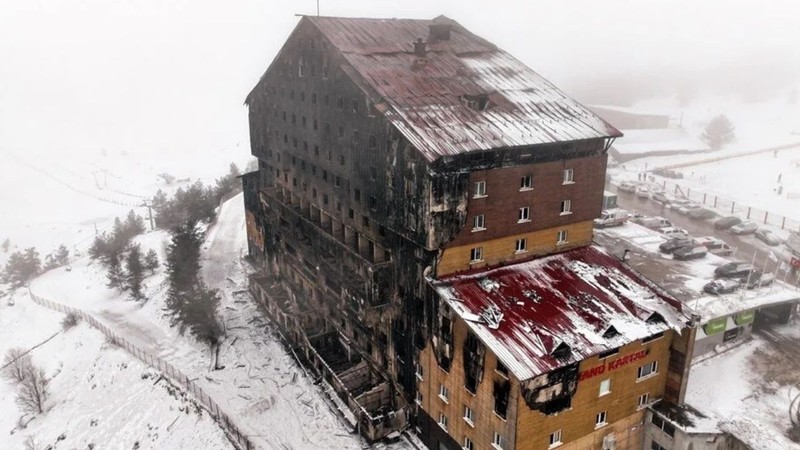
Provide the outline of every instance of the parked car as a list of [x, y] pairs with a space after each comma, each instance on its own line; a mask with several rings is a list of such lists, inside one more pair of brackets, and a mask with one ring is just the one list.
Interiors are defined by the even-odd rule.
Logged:
[[754, 271], [757, 270], [751, 263], [733, 261], [735, 262], [729, 262], [717, 267], [714, 272], [715, 278], [739, 278], [746, 277]]
[[635, 183], [629, 182], [623, 182], [621, 183], [620, 183], [617, 189], [622, 192], [635, 193], [637, 189], [637, 185]]
[[668, 220], [662, 217], [657, 216], [655, 217], [646, 217], [642, 217], [636, 218], [632, 221], [641, 225], [647, 228], [654, 229], [669, 227], [674, 225]]
[[719, 280], [714, 280], [704, 285], [703, 290], [704, 291], [710, 294], [719, 295], [732, 292], [736, 290], [740, 285], [738, 281], [730, 279], [717, 279]]
[[711, 219], [717, 216], [716, 212], [706, 208], [699, 208], [693, 210], [688, 213], [689, 218], [695, 220], [706, 220]]
[[677, 239], [671, 239], [659, 245], [659, 250], [664, 253], [672, 253], [682, 247], [693, 244], [693, 241], [687, 238], [679, 238]]
[[678, 238], [689, 239], [688, 231], [682, 229], [674, 227], [664, 227], [657, 230], [668, 239]]
[[667, 194], [663, 192], [654, 192], [656, 193], [652, 193], [651, 197], [650, 197], [652, 201], [666, 205], [670, 203], [673, 200], [672, 197]]
[[769, 286], [775, 279], [775, 275], [772, 273], [766, 273], [759, 276], [750, 276], [749, 281], [744, 277], [741, 282], [742, 286], [748, 289], [752, 289], [760, 287]]
[[780, 238], [772, 231], [768, 229], [762, 228], [755, 231], [754, 236], [758, 239], [767, 244], [771, 246], [778, 246], [781, 242]]
[[715, 221], [714, 224], [715, 229], [720, 230], [726, 230], [732, 227], [741, 223], [742, 219], [736, 216], [726, 216]]
[[739, 224], [734, 226], [730, 228], [730, 232], [737, 235], [752, 234], [758, 229], [758, 224], [752, 221], [744, 221]]
[[595, 226], [599, 228], [618, 226], [622, 225], [628, 221], [629, 215], [628, 211], [617, 208], [616, 207], [615, 209], [605, 210], [601, 212], [601, 216], [593, 221]]
[[647, 199], [649, 198], [651, 193], [649, 189], [646, 187], [638, 187], [636, 193], [637, 197], [641, 199]]
[[692, 245], [694, 244], [682, 247], [673, 252], [673, 258], [677, 260], [686, 260], [703, 258], [707, 255], [708, 251], [706, 247], [701, 245]]
[[677, 210], [685, 206], [690, 203], [691, 203], [691, 201], [685, 198], [676, 198], [676, 199], [672, 201], [669, 205], [669, 209], [673, 210]]
[[734, 249], [727, 244], [722, 240], [718, 238], [710, 236], [709, 236], [695, 238], [693, 241], [694, 244], [701, 245], [705, 246], [708, 250], [708, 252], [717, 255], [722, 256], [726, 256], [732, 254]]
[[689, 202], [677, 210], [680, 214], [688, 215], [690, 211], [694, 211], [693, 210], [702, 208], [703, 207], [699, 204], [693, 202]]

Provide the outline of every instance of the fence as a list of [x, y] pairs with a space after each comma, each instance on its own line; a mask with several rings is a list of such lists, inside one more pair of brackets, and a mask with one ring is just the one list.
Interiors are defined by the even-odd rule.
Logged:
[[100, 331], [113, 343], [119, 346], [144, 363], [158, 370], [163, 374], [185, 388], [189, 392], [206, 408], [209, 413], [228, 433], [232, 441], [240, 448], [248, 450], [257, 448], [244, 433], [234, 423], [230, 416], [200, 387], [179, 370], [172, 365], [160, 358], [147, 353], [112, 331], [89, 314], [78, 309], [45, 299], [37, 296], [29, 290], [30, 296], [34, 302], [42, 306], [65, 314], [70, 313], [75, 314]]
[[800, 231], [800, 221], [762, 209], [753, 207], [749, 205], [731, 200], [724, 197], [683, 186], [673, 181], [664, 180], [662, 186], [665, 191], [681, 195], [689, 199], [725, 214], [735, 214], [743, 216], [750, 220], [788, 230]]

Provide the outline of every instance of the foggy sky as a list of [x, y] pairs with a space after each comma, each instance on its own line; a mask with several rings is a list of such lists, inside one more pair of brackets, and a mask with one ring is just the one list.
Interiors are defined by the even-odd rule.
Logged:
[[[182, 151], [202, 152], [242, 143], [239, 152], [247, 150], [247, 118], [242, 102], [296, 24], [295, 13], [315, 13], [315, 1], [199, 0], [6, 0], [0, 3], [0, 152], [50, 151], [62, 155], [103, 148], [145, 152]], [[676, 90], [711, 91], [753, 90], [759, 96], [800, 85], [800, 9], [796, 0], [615, 0], [507, 1], [445, 0], [369, 1], [321, 0], [321, 15], [340, 16], [432, 18], [442, 13], [505, 49], [579, 99], [595, 101], [602, 92], [628, 101], [644, 94], [673, 95]], [[614, 91], [627, 89], [636, 92], [626, 96]]]

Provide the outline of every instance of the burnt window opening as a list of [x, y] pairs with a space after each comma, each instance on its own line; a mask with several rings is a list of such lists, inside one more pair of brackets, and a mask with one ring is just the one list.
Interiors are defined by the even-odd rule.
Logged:
[[571, 348], [567, 343], [561, 342], [551, 353], [552, 356], [558, 359], [564, 359], [568, 358], [571, 354]]
[[646, 320], [647, 324], [665, 323], [665, 319], [664, 318], [661, 314], [657, 312], [653, 312]]
[[461, 96], [461, 100], [464, 105], [473, 110], [478, 111], [483, 111], [491, 107], [491, 105], [487, 94], [483, 94], [473, 95], [466, 94]]
[[355, 189], [354, 192], [354, 199], [356, 202], [360, 202], [361, 200], [361, 193], [359, 189]]
[[354, 113], [358, 113], [358, 100], [353, 100], [352, 103], [352, 112]]
[[382, 225], [380, 225], [379, 228], [378, 232], [381, 237], [385, 237], [386, 235], [386, 228]]
[[323, 203], [324, 205], [328, 205], [329, 202], [329, 198], [327, 194], [323, 194]]
[[316, 146], [315, 144], [314, 149], [314, 156], [318, 157], [319, 155], [319, 146]]
[[603, 334], [604, 339], [610, 339], [619, 335], [620, 334], [617, 329], [613, 326], [609, 326]]
[[468, 332], [464, 345], [463, 350], [465, 377], [465, 388], [473, 394], [477, 392], [477, 387], [482, 380], [483, 376], [484, 347], [478, 339], [472, 332]]
[[619, 353], [619, 349], [613, 349], [600, 353], [598, 356], [599, 359], [603, 359], [617, 354]]
[[340, 165], [345, 165], [345, 159], [344, 155], [340, 155], [339, 160]]
[[313, 121], [313, 130], [318, 130], [318, 122], [315, 118]]
[[358, 130], [354, 130], [352, 133], [352, 141], [355, 146], [359, 145], [360, 141], [360, 134]]
[[664, 332], [660, 332], [642, 339], [642, 344], [644, 344], [658, 339], [664, 336]]
[[508, 370], [506, 366], [499, 360], [497, 360], [496, 363], [496, 371], [506, 377], [508, 377]]
[[377, 149], [377, 139], [375, 135], [370, 135], [368, 139], [368, 143], [369, 149], [373, 149], [371, 150]]
[[453, 336], [452, 332], [453, 322], [446, 316], [439, 314], [439, 323], [438, 338], [436, 344], [436, 352], [437, 362], [440, 367], [447, 372], [449, 372], [451, 367], [452, 359]]
[[362, 216], [362, 224], [365, 228], [369, 228], [369, 217], [367, 216]]
[[301, 126], [305, 128], [307, 124], [307, 120], [305, 116], [304, 116], [302, 117], [301, 118]]
[[371, 180], [376, 180], [377, 178], [377, 169], [373, 166], [371, 166], [370, 169], [370, 176]]
[[510, 389], [510, 383], [507, 381], [502, 381], [493, 383], [494, 412], [503, 419], [507, 419], [507, 412]]
[[370, 196], [369, 199], [369, 208], [373, 210], [376, 210], [377, 208], [377, 200], [374, 196]]
[[322, 177], [323, 181], [328, 181], [328, 174], [327, 170], [323, 170], [322, 175]]
[[348, 214], [350, 219], [354, 219], [354, 210], [351, 208], [349, 208]]

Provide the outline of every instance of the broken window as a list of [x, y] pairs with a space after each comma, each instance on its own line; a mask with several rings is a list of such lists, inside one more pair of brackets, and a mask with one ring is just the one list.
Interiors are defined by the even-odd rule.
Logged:
[[466, 94], [461, 97], [462, 103], [469, 108], [478, 111], [483, 111], [489, 107], [490, 105], [489, 99], [487, 94], [470, 95]]
[[476, 393], [477, 387], [482, 380], [483, 376], [483, 366], [485, 349], [483, 345], [473, 333], [468, 332], [464, 345], [463, 350], [465, 377], [465, 386], [468, 391], [472, 393]]
[[506, 380], [495, 382], [493, 386], [494, 408], [495, 413], [504, 419], [506, 418], [510, 389], [510, 383]]
[[498, 360], [496, 362], [496, 368], [495, 370], [499, 373], [507, 377], [508, 375], [508, 370], [504, 364]]

